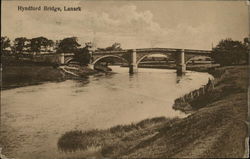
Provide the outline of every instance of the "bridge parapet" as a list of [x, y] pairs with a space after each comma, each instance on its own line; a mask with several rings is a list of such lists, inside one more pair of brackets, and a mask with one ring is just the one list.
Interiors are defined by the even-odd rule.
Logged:
[[136, 49], [137, 54], [138, 53], [143, 52], [176, 52], [181, 51], [181, 49], [173, 48], [143, 48], [141, 49]]
[[[176, 52], [181, 52], [182, 49], [174, 48], [142, 48], [138, 49], [134, 49], [137, 53], [152, 52], [171, 52], [169, 53]], [[94, 51], [93, 54], [120, 54], [125, 53], [132, 52], [133, 49], [124, 49], [124, 50], [108, 51]], [[184, 49], [185, 53], [200, 54], [211, 54], [212, 51], [208, 50], [200, 50], [188, 49]]]
[[95, 51], [92, 53], [97, 55], [98, 54], [102, 55], [103, 54], [119, 54], [126, 53], [129, 51], [127, 50], [119, 50], [115, 51]]
[[198, 50], [188, 49], [184, 49], [185, 53], [198, 54], [203, 55], [207, 54], [208, 55], [212, 53], [212, 51], [208, 50]]

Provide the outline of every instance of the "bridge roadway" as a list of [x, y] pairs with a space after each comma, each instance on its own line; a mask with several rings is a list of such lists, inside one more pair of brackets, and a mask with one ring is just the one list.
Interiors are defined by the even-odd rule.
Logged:
[[[134, 50], [138, 53], [153, 52], [159, 52], [174, 53], [179, 52], [183, 49], [171, 48], [143, 48], [139, 49], [127, 49], [115, 51], [98, 51], [98, 50], [93, 52], [93, 54], [117, 54], [126, 53], [132, 50]], [[209, 50], [200, 50], [188, 49], [184, 49], [185, 53], [189, 54], [193, 54], [205, 56], [209, 56], [211, 53], [211, 51]]]

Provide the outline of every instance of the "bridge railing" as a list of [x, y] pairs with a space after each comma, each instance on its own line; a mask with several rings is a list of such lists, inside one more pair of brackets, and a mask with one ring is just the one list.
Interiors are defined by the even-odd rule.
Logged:
[[187, 49], [183, 50], [186, 52], [184, 53], [188, 53], [201, 54], [210, 54], [213, 52], [209, 50], [199, 50]]
[[172, 48], [144, 48], [140, 49], [136, 49], [137, 52], [146, 52], [150, 51], [163, 52], [176, 52], [181, 50], [182, 49]]
[[97, 54], [113, 54], [122, 53], [126, 53], [129, 51], [127, 50], [118, 50], [116, 51], [95, 51], [92, 53]]
[[[150, 52], [154, 51], [163, 52], [174, 52], [179, 51], [182, 49], [172, 48], [144, 48], [140, 49], [135, 49], [136, 52]], [[125, 50], [110, 51], [94, 51], [94, 54], [113, 54], [126, 53], [133, 50], [134, 49], [123, 49]]]
[[[138, 53], [143, 52], [179, 52], [183, 49], [173, 48], [142, 48], [138, 49], [136, 49], [134, 50]], [[117, 54], [126, 53], [130, 51], [132, 51], [132, 49], [123, 49], [125, 50], [109, 51], [95, 51], [92, 53], [97, 54]], [[200, 50], [188, 49], [184, 49], [185, 53], [202, 54], [209, 54], [213, 51], [207, 50]]]
[[[182, 50], [183, 49], [173, 48], [141, 48], [139, 49], [135, 49], [137, 53], [142, 52], [174, 52], [178, 52]], [[66, 56], [71, 56], [75, 54], [73, 53], [63, 53], [51, 52], [37, 53], [25, 52], [20, 54], [22, 54], [22, 56], [52, 56], [56, 55], [63, 54]], [[108, 51], [101, 51], [97, 50], [92, 53], [96, 54], [116, 54], [127, 53], [133, 50], [131, 49], [123, 49], [125, 50]], [[212, 51], [208, 50], [200, 50], [188, 49], [184, 49], [185, 53], [208, 54], [212, 53]]]

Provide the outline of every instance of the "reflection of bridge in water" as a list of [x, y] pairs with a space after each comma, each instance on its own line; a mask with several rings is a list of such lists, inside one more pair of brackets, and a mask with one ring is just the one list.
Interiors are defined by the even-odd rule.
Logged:
[[[110, 57], [118, 58], [124, 60], [122, 61], [126, 61], [129, 67], [129, 73], [133, 73], [137, 72], [138, 66], [141, 61], [145, 58], [151, 55], [158, 54], [167, 55], [165, 56], [170, 56], [175, 60], [177, 71], [177, 73], [184, 73], [186, 70], [186, 65], [189, 61], [198, 56], [202, 56], [211, 57], [211, 51], [207, 50], [199, 50], [183, 49], [163, 48], [147, 48], [143, 49], [132, 49], [116, 51], [91, 51], [91, 62], [90, 67], [94, 68], [94, 65], [99, 61], [105, 58]], [[74, 54], [70, 53], [63, 53], [65, 54], [61, 54], [60, 64], [66, 64], [76, 60], [75, 58], [74, 60]]]

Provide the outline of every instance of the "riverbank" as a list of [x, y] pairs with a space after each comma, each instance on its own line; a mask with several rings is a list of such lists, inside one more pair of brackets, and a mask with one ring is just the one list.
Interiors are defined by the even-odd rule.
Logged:
[[[235, 66], [229, 67], [217, 68], [211, 71], [217, 81], [211, 94], [204, 96], [197, 101], [194, 100], [190, 102], [194, 112], [186, 118], [180, 119], [167, 119], [163, 117], [145, 120], [136, 124], [116, 126], [106, 130], [78, 131], [73, 131], [65, 133], [58, 141], [58, 148], [63, 151], [71, 151], [95, 149], [95, 157], [125, 158], [179, 158], [183, 157], [192, 158], [216, 158], [220, 157], [225, 158], [242, 158], [245, 151], [245, 139], [248, 134], [248, 130], [245, 121], [247, 121], [247, 113], [248, 109], [247, 104], [248, 70], [248, 66]], [[82, 157], [91, 157], [87, 155]], [[217, 73], [222, 71], [223, 74]]]
[[54, 68], [51, 66], [6, 66], [8, 67], [3, 67], [2, 74], [2, 90], [20, 87], [40, 84], [44, 82], [56, 82], [63, 81], [64, 79], [62, 74], [59, 69]]
[[[46, 82], [60, 82], [65, 80], [75, 78], [71, 74], [66, 72], [59, 67], [56, 66], [51, 64], [45, 63], [38, 63], [27, 61], [16, 60], [15, 58], [11, 57], [2, 57], [2, 61], [1, 80], [1, 88], [2, 90], [20, 87], [40, 84]], [[82, 67], [77, 71], [79, 77], [82, 77], [90, 75], [97, 73], [97, 72], [87, 67]]]

